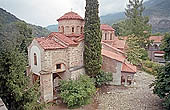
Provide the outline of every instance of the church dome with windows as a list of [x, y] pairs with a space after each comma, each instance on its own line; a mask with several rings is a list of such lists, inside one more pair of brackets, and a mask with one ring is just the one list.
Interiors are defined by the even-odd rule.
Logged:
[[56, 21], [65, 20], [82, 20], [83, 21], [84, 20], [81, 16], [76, 13], [71, 11], [71, 12], [66, 13]]

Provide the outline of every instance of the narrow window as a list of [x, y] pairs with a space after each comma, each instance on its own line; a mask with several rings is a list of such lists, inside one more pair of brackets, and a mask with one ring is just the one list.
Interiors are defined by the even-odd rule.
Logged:
[[74, 27], [72, 27], [72, 33], [74, 33]]
[[105, 33], [105, 40], [107, 40], [107, 33]]
[[60, 27], [62, 28], [62, 32], [64, 33], [64, 26]]
[[34, 55], [34, 65], [37, 65], [37, 56], [35, 52]]
[[56, 67], [56, 69], [61, 69], [61, 64], [57, 64]]
[[114, 40], [112, 38], [112, 32], [110, 35], [110, 40]]
[[81, 33], [83, 33], [83, 27], [81, 27]]

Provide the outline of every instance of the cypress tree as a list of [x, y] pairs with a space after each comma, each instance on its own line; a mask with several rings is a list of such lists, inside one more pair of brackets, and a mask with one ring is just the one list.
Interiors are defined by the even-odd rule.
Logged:
[[99, 5], [98, 0], [86, 0], [86, 4], [85, 19], [84, 33], [85, 37], [85, 46], [84, 57], [84, 61], [85, 69], [86, 73], [92, 77], [94, 77], [100, 72], [102, 63], [101, 50], [101, 37], [102, 39], [100, 28], [100, 19], [98, 15], [99, 11], [98, 12]]

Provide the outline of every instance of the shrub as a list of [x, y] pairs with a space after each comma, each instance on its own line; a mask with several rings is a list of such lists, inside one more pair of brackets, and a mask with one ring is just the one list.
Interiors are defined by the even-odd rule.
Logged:
[[156, 94], [162, 99], [164, 99], [164, 101], [163, 105], [169, 110], [170, 110], [170, 63], [168, 63], [164, 66], [160, 67], [159, 72], [156, 77], [156, 79], [154, 83], [153, 84], [154, 88], [153, 90], [154, 94]]
[[143, 71], [144, 71], [155, 76], [158, 74], [159, 69], [161, 66], [161, 65], [157, 63], [152, 61], [146, 60], [147, 61], [143, 61], [142, 66]]
[[64, 80], [60, 82], [60, 95], [64, 103], [66, 103], [69, 108], [73, 108], [82, 106], [83, 105], [87, 104], [91, 101], [91, 97], [95, 94], [96, 89], [94, 83], [94, 81], [86, 75], [82, 75], [78, 80], [74, 80], [64, 81]]
[[108, 72], [100, 71], [101, 72], [97, 74], [95, 78], [95, 81], [96, 87], [102, 87], [100, 86], [105, 85], [109, 82], [112, 81], [113, 77], [112, 79], [112, 73]]

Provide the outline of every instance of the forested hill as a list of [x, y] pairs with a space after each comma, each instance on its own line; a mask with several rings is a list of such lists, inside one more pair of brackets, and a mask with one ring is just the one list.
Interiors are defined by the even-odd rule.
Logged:
[[12, 38], [18, 35], [18, 31], [20, 31], [16, 28], [16, 24], [18, 24], [20, 22], [25, 23], [32, 31], [32, 36], [35, 37], [45, 36], [49, 34], [49, 31], [46, 29], [40, 26], [37, 26], [29, 24], [19, 19], [15, 16], [5, 10], [1, 8], [0, 9], [0, 33], [1, 33], [0, 37], [2, 37], [2, 34], [5, 35], [5, 36], [10, 38], [10, 37]]
[[[150, 18], [150, 22], [148, 23], [152, 24], [152, 27], [153, 33], [158, 32], [169, 32], [170, 30], [170, 0], [150, 0], [144, 3], [145, 9], [144, 14], [145, 16], [149, 16]], [[115, 13], [103, 16], [101, 16], [101, 21], [102, 23], [111, 24], [118, 22], [120, 20], [125, 19], [125, 17], [124, 12], [119, 12], [121, 13]]]

